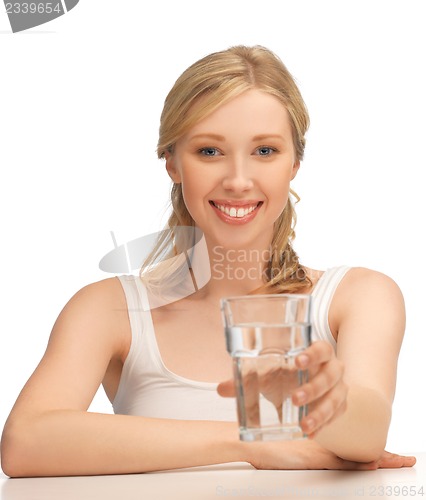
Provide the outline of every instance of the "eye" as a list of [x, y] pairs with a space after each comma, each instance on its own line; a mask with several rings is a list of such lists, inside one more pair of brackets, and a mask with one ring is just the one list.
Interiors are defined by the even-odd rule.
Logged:
[[219, 155], [220, 153], [217, 148], [211, 147], [203, 147], [205, 148], [200, 148], [198, 151], [198, 153], [204, 156], [211, 157]]
[[277, 149], [272, 147], [266, 146], [262, 146], [256, 149], [256, 154], [260, 155], [261, 156], [269, 156], [273, 154], [275, 152], [277, 152]]

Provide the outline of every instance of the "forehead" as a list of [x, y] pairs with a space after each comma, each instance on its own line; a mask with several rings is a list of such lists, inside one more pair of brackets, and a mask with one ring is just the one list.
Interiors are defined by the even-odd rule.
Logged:
[[223, 135], [248, 134], [256, 135], [270, 133], [278, 133], [291, 135], [291, 125], [287, 109], [279, 99], [272, 95], [257, 89], [253, 89], [245, 92], [221, 105], [214, 111], [194, 125], [185, 136], [199, 135], [198, 134], [216, 131], [220, 131]]

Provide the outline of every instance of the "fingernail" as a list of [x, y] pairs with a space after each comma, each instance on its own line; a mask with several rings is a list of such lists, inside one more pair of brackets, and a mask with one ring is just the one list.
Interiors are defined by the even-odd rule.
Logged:
[[303, 355], [298, 356], [298, 362], [302, 368], [308, 365], [309, 359], [307, 355], [301, 354]]

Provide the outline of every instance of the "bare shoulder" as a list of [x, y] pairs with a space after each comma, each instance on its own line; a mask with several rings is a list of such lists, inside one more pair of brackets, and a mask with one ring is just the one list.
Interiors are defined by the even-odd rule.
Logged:
[[375, 297], [379, 298], [384, 296], [390, 299], [393, 295], [396, 300], [402, 300], [402, 294], [400, 289], [396, 282], [390, 277], [380, 272], [366, 268], [360, 267], [354, 267], [349, 270], [343, 279], [336, 292], [336, 295], [349, 296], [353, 296], [359, 294], [370, 299]]
[[90, 332], [91, 336], [102, 336], [104, 341], [110, 340], [114, 346], [113, 351], [117, 352], [121, 350], [128, 322], [127, 304], [124, 292], [118, 278], [110, 278], [86, 285], [74, 294], [62, 310], [54, 326], [51, 337], [62, 336], [71, 328], [74, 336], [79, 332], [86, 334]]
[[115, 322], [123, 318], [123, 314], [127, 316], [127, 307], [124, 292], [118, 278], [109, 278], [86, 285], [75, 293], [64, 307], [58, 318], [59, 321], [64, 317], [68, 320], [71, 316], [74, 322], [81, 321], [85, 323], [101, 322], [107, 326], [111, 321]]
[[390, 277], [380, 272], [366, 268], [360, 267], [356, 267], [349, 270], [337, 288], [330, 309], [330, 326], [334, 327], [333, 330], [338, 331], [340, 326], [347, 320], [354, 318], [360, 321], [362, 317], [368, 317], [372, 322], [374, 317], [382, 317], [386, 315], [387, 320], [391, 320], [400, 324], [400, 329], [404, 330], [405, 318], [405, 308], [403, 295], [397, 283]]
[[114, 277], [115, 278], [109, 278], [88, 284], [76, 292], [69, 302], [80, 300], [85, 301], [89, 300], [91, 301], [107, 303], [111, 305], [125, 305], [125, 300], [124, 293], [118, 279]]
[[53, 327], [44, 356], [21, 392], [13, 411], [14, 418], [24, 417], [37, 412], [61, 408], [87, 410], [105, 374], [106, 369], [112, 359], [119, 359], [124, 346], [124, 332], [128, 324], [124, 293], [120, 290], [121, 286], [118, 279], [112, 278], [93, 283], [82, 288], [69, 300], [59, 315]]

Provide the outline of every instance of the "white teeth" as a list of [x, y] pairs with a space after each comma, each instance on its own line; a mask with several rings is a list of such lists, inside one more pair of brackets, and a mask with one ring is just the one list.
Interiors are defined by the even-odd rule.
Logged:
[[247, 208], [238, 207], [240, 208], [214, 204], [220, 211], [231, 217], [237, 218], [241, 218], [247, 215], [253, 211], [257, 206], [257, 204]]

